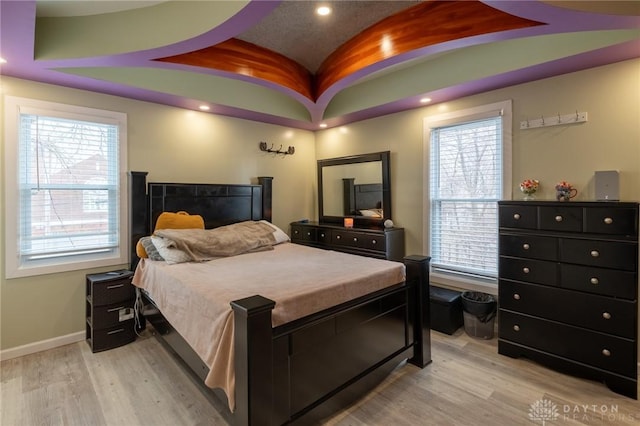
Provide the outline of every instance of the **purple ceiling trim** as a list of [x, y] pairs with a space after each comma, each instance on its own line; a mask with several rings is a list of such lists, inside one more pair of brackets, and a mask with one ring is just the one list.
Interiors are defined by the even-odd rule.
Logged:
[[493, 8], [512, 15], [541, 22], [545, 22], [558, 27], [567, 28], [571, 31], [588, 30], [627, 28], [636, 28], [640, 27], [640, 16], [633, 16], [598, 13], [592, 13], [575, 9], [571, 9], [552, 5], [541, 1], [515, 1], [493, 0], [486, 0], [482, 2]]
[[449, 87], [390, 103], [359, 111], [323, 121], [330, 128], [368, 119], [413, 109], [422, 108], [427, 106], [419, 102], [422, 97], [429, 96], [437, 103], [441, 103], [476, 94], [542, 79], [636, 58], [640, 55], [640, 46], [635, 40], [614, 46], [596, 50], [518, 70], [512, 71], [498, 75]]

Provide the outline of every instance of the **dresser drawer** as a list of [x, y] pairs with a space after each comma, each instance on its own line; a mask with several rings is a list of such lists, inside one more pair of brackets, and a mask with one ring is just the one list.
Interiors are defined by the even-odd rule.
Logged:
[[575, 232], [582, 232], [582, 207], [541, 206], [538, 211], [539, 219], [539, 229], [552, 231]]
[[561, 264], [560, 269], [560, 287], [572, 289], [597, 294], [610, 296], [633, 300], [637, 299], [637, 274], [633, 272], [566, 264]]
[[599, 267], [618, 269], [629, 271], [636, 271], [636, 267], [638, 259], [638, 247], [635, 243], [588, 240], [562, 238], [559, 240], [560, 248], [560, 261], [570, 263]]
[[292, 225], [291, 228], [292, 235], [291, 236], [292, 240], [298, 240], [312, 242], [316, 242], [316, 232], [317, 232], [316, 228], [311, 227], [307, 226], [298, 226]]
[[555, 262], [509, 257], [501, 256], [499, 263], [499, 274], [500, 278], [504, 278], [535, 283], [540, 283], [552, 286], [558, 285], [558, 264]]
[[499, 334], [500, 338], [531, 347], [629, 377], [636, 377], [637, 368], [635, 359], [636, 347], [636, 341], [591, 331], [581, 328], [507, 311], [501, 310], [499, 320]]
[[557, 260], [558, 254], [558, 243], [556, 238], [552, 237], [535, 236], [523, 234], [517, 235], [501, 234], [499, 240], [499, 250], [501, 255], [553, 261]]
[[385, 236], [381, 234], [370, 234], [361, 232], [345, 230], [344, 231], [336, 230], [331, 230], [331, 240], [332, 244], [354, 247], [372, 250], [385, 251]]
[[592, 233], [618, 235], [637, 235], [638, 218], [636, 209], [630, 208], [603, 208], [597, 208], [587, 209], [585, 213], [585, 232]]
[[537, 225], [537, 210], [535, 206], [511, 205], [501, 205], [499, 208], [499, 227], [526, 229], [536, 229]]
[[635, 338], [635, 315], [638, 307], [635, 302], [563, 289], [523, 283], [514, 282], [506, 280], [500, 280], [499, 289], [499, 299], [501, 308], [562, 322], [576, 326], [583, 327], [628, 338]]

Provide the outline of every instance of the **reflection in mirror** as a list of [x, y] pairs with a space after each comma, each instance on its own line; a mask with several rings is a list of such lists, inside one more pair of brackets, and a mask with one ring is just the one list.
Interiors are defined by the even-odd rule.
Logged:
[[339, 165], [324, 167], [322, 184], [324, 205], [324, 215], [335, 216], [347, 216], [354, 215], [358, 216], [382, 217], [382, 170], [380, 161], [363, 163]]
[[344, 217], [355, 217], [356, 225], [365, 226], [373, 225], [378, 227], [387, 219], [391, 219], [391, 196], [390, 192], [389, 151], [328, 159], [318, 161], [318, 193], [319, 217], [321, 222], [343, 222]]

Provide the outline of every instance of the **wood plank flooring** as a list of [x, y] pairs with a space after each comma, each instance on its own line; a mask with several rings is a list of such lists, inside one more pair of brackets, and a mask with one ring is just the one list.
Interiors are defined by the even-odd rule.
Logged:
[[[344, 426], [379, 425], [407, 426], [424, 425], [483, 425], [502, 426], [544, 424], [548, 426], [571, 425], [640, 425], [640, 402], [615, 394], [599, 383], [576, 378], [555, 372], [523, 359], [513, 359], [497, 354], [497, 338], [487, 341], [468, 337], [461, 328], [453, 337], [432, 331], [432, 364], [422, 370], [409, 364], [399, 367], [370, 393], [347, 409], [322, 420], [319, 424]], [[147, 331], [135, 343], [93, 355], [86, 343], [82, 342], [2, 362], [0, 392], [0, 425], [5, 426], [66, 425], [152, 426], [197, 425], [227, 425], [223, 406], [204, 391], [164, 347]], [[532, 411], [532, 404], [546, 404], [541, 412]]]

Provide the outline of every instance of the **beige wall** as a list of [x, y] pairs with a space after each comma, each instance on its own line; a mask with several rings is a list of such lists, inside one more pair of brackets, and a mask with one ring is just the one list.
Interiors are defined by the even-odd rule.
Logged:
[[[593, 177], [596, 170], [618, 170], [620, 174], [621, 199], [640, 202], [640, 60], [632, 60], [611, 65], [523, 84], [480, 94], [441, 104], [436, 104], [412, 110], [322, 131], [316, 133], [316, 157], [320, 159], [387, 150], [391, 151], [392, 205], [393, 219], [396, 225], [405, 228], [407, 254], [423, 254], [423, 223], [428, 214], [422, 208], [424, 143], [423, 138], [423, 119], [431, 116], [511, 99], [513, 107], [513, 183], [513, 198], [520, 198], [519, 183], [527, 177], [541, 180], [541, 189], [536, 197], [540, 199], [552, 199], [555, 195], [554, 184], [560, 180], [568, 180], [579, 190], [576, 200], [593, 200], [595, 196]], [[520, 130], [520, 121], [576, 112], [588, 112], [588, 123], [524, 130]]]
[[[169, 181], [252, 184], [257, 176], [274, 176], [273, 209], [274, 223], [287, 231], [289, 222], [305, 217], [313, 217], [315, 206], [315, 159], [314, 136], [311, 132], [191, 111], [111, 96], [26, 81], [2, 76], [1, 94], [17, 96], [124, 112], [128, 114], [128, 161], [130, 170], [149, 171], [149, 181]], [[3, 213], [0, 228], [0, 330], [0, 349], [7, 349], [83, 331], [85, 312], [85, 274], [100, 271], [95, 269], [9, 280], [4, 279], [4, 250], [5, 226]], [[285, 148], [295, 146], [295, 154], [286, 156], [264, 153], [258, 147], [260, 140]], [[5, 140], [2, 132], [0, 150], [2, 156], [0, 175], [4, 177], [4, 144], [14, 142]], [[0, 211], [5, 212], [5, 189], [3, 184], [0, 189]], [[101, 270], [116, 269], [128, 265], [115, 265]]]
[[[429, 213], [423, 211], [423, 119], [428, 116], [509, 99], [513, 99], [513, 177], [514, 197], [521, 197], [516, 186], [524, 178], [537, 178], [543, 183], [539, 198], [552, 198], [554, 182], [563, 179], [572, 182], [580, 192], [577, 199], [588, 200], [594, 198], [593, 171], [619, 169], [622, 199], [640, 201], [640, 60], [633, 60], [520, 85], [348, 125], [342, 128], [313, 133], [196, 112], [3, 77], [1, 93], [126, 112], [129, 116], [129, 169], [149, 171], [149, 179], [156, 181], [186, 181], [245, 183], [259, 175], [274, 175], [274, 222], [287, 231], [289, 222], [301, 218], [316, 218], [316, 159], [391, 150], [392, 206], [394, 222], [406, 229], [406, 250], [408, 254], [423, 253], [423, 218]], [[84, 276], [89, 270], [40, 277], [9, 280], [0, 277], [0, 348], [5, 349], [81, 331], [84, 327]], [[576, 110], [589, 112], [589, 121], [584, 124], [519, 131], [519, 121], [548, 115], [572, 113]], [[263, 153], [258, 150], [258, 142], [263, 141], [295, 146], [296, 155], [283, 157]], [[4, 243], [0, 247], [0, 262], [4, 265]], [[4, 186], [2, 188], [0, 211], [4, 211]], [[4, 242], [4, 222], [0, 226], [0, 241]]]

